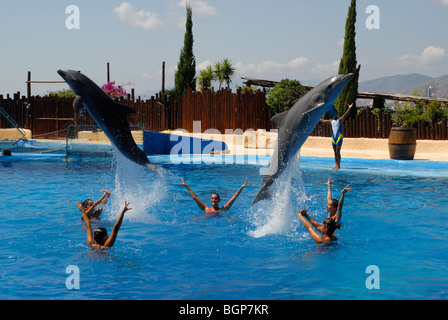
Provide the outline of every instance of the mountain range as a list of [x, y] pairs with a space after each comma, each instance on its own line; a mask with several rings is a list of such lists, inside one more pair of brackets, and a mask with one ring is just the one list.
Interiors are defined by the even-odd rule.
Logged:
[[413, 73], [408, 75], [397, 75], [361, 82], [360, 81], [358, 91], [364, 92], [392, 93], [409, 95], [414, 91], [419, 90], [422, 96], [428, 96], [428, 88], [432, 87], [431, 92], [429, 93], [434, 93], [436, 97], [448, 97], [448, 74], [435, 78], [433, 78], [420, 74]]

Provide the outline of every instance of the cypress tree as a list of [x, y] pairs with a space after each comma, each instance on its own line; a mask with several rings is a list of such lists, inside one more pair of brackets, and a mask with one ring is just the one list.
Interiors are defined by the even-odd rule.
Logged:
[[193, 26], [192, 17], [192, 10], [190, 5], [187, 1], [186, 8], [187, 13], [186, 26], [186, 31], [184, 39], [184, 46], [181, 51], [180, 56], [179, 62], [177, 67], [177, 71], [175, 75], [175, 87], [174, 91], [177, 98], [181, 97], [185, 93], [188, 88], [195, 90], [196, 88], [196, 80], [195, 76], [196, 72], [196, 61], [193, 52], [193, 43], [194, 43], [192, 30]]
[[343, 55], [340, 62], [338, 73], [343, 74], [354, 73], [352, 80], [349, 82], [341, 93], [339, 97], [335, 102], [335, 106], [338, 111], [339, 115], [343, 115], [350, 103], [355, 103], [358, 93], [358, 82], [361, 65], [357, 67], [356, 48], [356, 44], [355, 40], [356, 34], [355, 28], [356, 20], [356, 0], [351, 0], [351, 4], [349, 8], [345, 28], [345, 33]]

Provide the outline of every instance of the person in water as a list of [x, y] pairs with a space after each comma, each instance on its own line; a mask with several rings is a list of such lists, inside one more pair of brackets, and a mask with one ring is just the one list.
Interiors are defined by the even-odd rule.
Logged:
[[109, 237], [106, 228], [96, 228], [92, 233], [92, 228], [84, 206], [81, 203], [77, 202], [78, 207], [81, 211], [83, 215], [83, 220], [85, 224], [86, 228], [87, 238], [87, 243], [91, 248], [102, 250], [102, 249], [111, 248], [115, 242], [124, 217], [124, 214], [128, 211], [132, 209], [128, 207], [129, 203], [125, 202], [125, 205], [121, 212], [121, 213], [114, 226], [110, 236]]
[[243, 188], [247, 186], [248, 179], [246, 178], [245, 182], [228, 202], [224, 206], [220, 208], [219, 205], [220, 201], [220, 197], [218, 193], [213, 193], [210, 198], [211, 208], [202, 202], [187, 184], [182, 177], [182, 181], [181, 185], [186, 187], [191, 196], [201, 210], [204, 211], [207, 217], [215, 217], [220, 216], [221, 213], [230, 209], [236, 199], [240, 194], [242, 192]]
[[326, 123], [331, 123], [332, 129], [332, 146], [334, 151], [335, 157], [335, 166], [333, 169], [337, 170], [340, 169], [341, 155], [341, 151], [343, 140], [342, 129], [343, 131], [343, 123], [349, 112], [353, 106], [353, 102], [351, 105], [349, 105], [347, 110], [342, 117], [339, 118], [335, 117], [334, 119], [330, 120], [325, 120], [321, 119], [320, 121]]
[[[82, 205], [84, 209], [86, 212], [88, 218], [91, 219], [99, 220], [101, 214], [102, 214], [104, 207], [108, 201], [111, 195], [110, 191], [108, 190], [102, 190], [103, 194], [98, 200], [94, 202], [93, 200], [89, 199], [82, 201]], [[81, 220], [85, 219], [82, 215]]]
[[327, 182], [324, 184], [328, 185], [327, 202], [326, 209], [328, 213], [327, 219], [328, 218], [330, 218], [335, 220], [335, 222], [341, 222], [343, 202], [344, 203], [345, 194], [352, 190], [350, 189], [348, 184], [341, 192], [341, 197], [339, 201], [337, 199], [333, 199], [332, 196], [331, 185], [333, 182], [330, 177]]
[[[308, 215], [307, 210], [299, 210], [298, 214], [299, 218], [307, 230], [310, 234], [313, 240], [317, 243], [328, 243], [333, 241], [337, 241], [338, 239], [334, 233], [336, 229], [340, 229], [340, 224], [335, 221], [334, 219], [330, 218], [326, 218], [321, 224], [316, 221]], [[315, 228], [322, 234], [320, 234], [313, 228]]]

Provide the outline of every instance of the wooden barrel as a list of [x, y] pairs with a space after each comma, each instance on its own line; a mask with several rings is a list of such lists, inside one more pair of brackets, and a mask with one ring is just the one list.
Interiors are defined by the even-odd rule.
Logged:
[[417, 136], [415, 128], [410, 128], [392, 127], [389, 138], [389, 148], [390, 158], [397, 160], [413, 160], [415, 154], [416, 148]]

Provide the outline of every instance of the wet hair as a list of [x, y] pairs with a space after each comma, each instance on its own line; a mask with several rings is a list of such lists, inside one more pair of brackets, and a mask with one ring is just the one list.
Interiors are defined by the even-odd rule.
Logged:
[[339, 201], [336, 199], [331, 199], [331, 205], [335, 207], [338, 207]]
[[99, 227], [94, 230], [94, 240], [100, 245], [104, 245], [104, 237], [107, 236], [107, 231], [105, 228]]
[[87, 199], [83, 201], [82, 204], [83, 207], [86, 207], [88, 202], [92, 201], [93, 203], [93, 200], [91, 199]]
[[217, 193], [215, 192], [211, 194], [211, 196], [216, 195], [218, 196], [218, 200], [220, 200], [220, 195]]
[[340, 229], [341, 227], [342, 226], [333, 219], [331, 218], [326, 218], [325, 220], [324, 218], [323, 224], [328, 230], [328, 234], [333, 234], [336, 229]]

